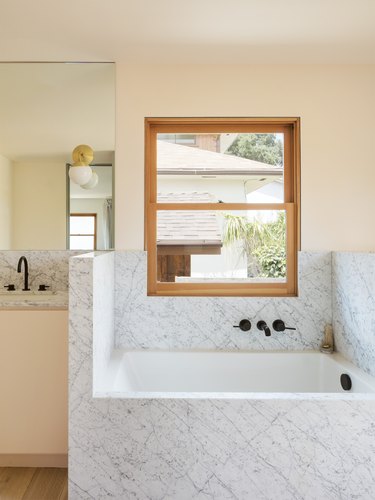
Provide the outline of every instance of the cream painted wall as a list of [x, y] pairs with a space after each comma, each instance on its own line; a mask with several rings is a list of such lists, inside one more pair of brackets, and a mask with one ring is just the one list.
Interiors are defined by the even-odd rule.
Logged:
[[13, 249], [33, 249], [56, 250], [66, 248], [66, 192], [65, 163], [43, 160], [25, 162], [15, 162], [13, 169]]
[[0, 388], [1, 400], [0, 423], [0, 462], [2, 454], [67, 455], [67, 428], [68, 360], [68, 311], [0, 311], [1, 330], [0, 335]]
[[116, 249], [143, 249], [144, 137], [144, 116], [300, 116], [302, 127], [302, 250], [345, 250], [364, 251], [375, 250], [375, 231], [373, 226], [375, 173], [373, 149], [375, 129], [374, 125], [375, 107], [375, 66], [352, 65], [348, 66], [298, 66], [276, 65], [272, 66], [176, 65], [151, 65], [145, 66], [117, 64], [116, 173]]
[[0, 249], [8, 250], [11, 249], [12, 231], [12, 162], [8, 159], [1, 155], [0, 156]]

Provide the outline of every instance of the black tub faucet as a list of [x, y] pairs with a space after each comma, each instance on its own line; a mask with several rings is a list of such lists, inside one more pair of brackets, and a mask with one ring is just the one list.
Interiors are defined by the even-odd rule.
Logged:
[[257, 327], [258, 329], [264, 331], [266, 337], [271, 336], [271, 332], [270, 329], [265, 321], [261, 320], [259, 322], [258, 320]]
[[272, 324], [274, 330], [278, 332], [283, 332], [286, 330], [296, 330], [296, 328], [294, 327], [289, 327], [285, 326], [285, 322], [283, 320], [277, 319]]
[[17, 268], [17, 272], [20, 273], [21, 273], [22, 263], [24, 263], [24, 286], [23, 291], [28, 291], [30, 290], [28, 280], [29, 279], [28, 262], [25, 256], [21, 256], [18, 262]]
[[251, 322], [247, 319], [242, 319], [239, 323], [238, 325], [233, 325], [234, 328], [239, 328], [243, 331], [249, 331], [251, 328]]

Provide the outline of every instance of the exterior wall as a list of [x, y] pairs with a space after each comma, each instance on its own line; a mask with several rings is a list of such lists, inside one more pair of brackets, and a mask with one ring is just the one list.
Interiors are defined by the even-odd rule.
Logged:
[[[250, 200], [250, 194], [246, 195], [246, 181], [239, 179], [236, 180], [223, 178], [215, 179], [208, 179], [194, 178], [187, 176], [181, 176], [174, 178], [167, 178], [162, 176], [158, 178], [158, 192], [164, 193], [201, 192], [207, 192], [214, 195], [218, 199], [226, 202], [243, 203]], [[247, 278], [247, 259], [243, 252], [241, 244], [229, 247], [223, 246], [220, 255], [192, 255], [191, 260], [191, 277], [196, 278], [204, 277], [239, 278]], [[264, 202], [280, 202], [283, 198], [283, 186], [281, 183], [273, 182], [261, 188], [257, 192], [252, 194], [251, 202], [261, 203]], [[256, 212], [266, 222], [274, 219], [274, 214], [270, 216]]]
[[246, 203], [246, 195], [244, 183], [242, 180], [224, 179], [210, 179], [192, 178], [189, 176], [185, 176], [177, 178], [166, 178], [166, 176], [160, 176], [158, 179], [158, 191], [163, 193], [184, 192], [196, 192], [194, 191], [210, 193], [219, 199], [226, 202], [231, 202]]
[[272, 66], [240, 65], [130, 65], [118, 63], [116, 67], [117, 82], [116, 163], [116, 249], [143, 249], [144, 197], [144, 116], [301, 116], [302, 170], [301, 180], [302, 208], [302, 250], [310, 251], [333, 250], [372, 251], [375, 247], [375, 231], [369, 231], [365, 215], [375, 212], [375, 199], [372, 188], [375, 183], [375, 171], [370, 160], [373, 155], [373, 117], [375, 109], [375, 66], [353, 65]]

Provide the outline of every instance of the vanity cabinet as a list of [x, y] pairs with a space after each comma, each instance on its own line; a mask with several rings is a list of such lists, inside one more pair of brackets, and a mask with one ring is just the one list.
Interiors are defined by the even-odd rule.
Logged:
[[39, 466], [67, 466], [68, 430], [68, 311], [24, 310], [0, 310], [0, 388], [1, 400], [0, 423], [0, 465]]

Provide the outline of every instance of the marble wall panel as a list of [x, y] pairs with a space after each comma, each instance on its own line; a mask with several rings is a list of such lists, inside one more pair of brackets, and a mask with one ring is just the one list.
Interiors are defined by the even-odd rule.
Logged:
[[370, 374], [375, 376], [375, 253], [354, 253], [334, 252], [332, 260], [333, 278], [333, 322], [336, 348], [342, 355]]
[[[116, 347], [131, 349], [218, 349], [287, 350], [317, 349], [322, 341], [324, 326], [331, 321], [331, 253], [299, 253], [299, 296], [294, 298], [199, 297], [148, 297], [146, 289], [146, 252], [116, 252], [115, 261], [116, 274], [115, 285], [115, 325]], [[257, 321], [263, 319], [270, 325], [276, 319], [283, 319], [288, 326], [296, 327], [296, 331], [273, 332], [270, 338], [256, 328]], [[232, 327], [244, 318], [249, 318], [253, 324], [249, 333]]]
[[23, 284], [24, 268], [22, 264], [22, 273], [17, 273], [17, 266], [19, 258], [24, 255], [27, 258], [29, 267], [29, 283], [31, 289], [37, 290], [40, 284], [44, 284], [50, 286], [50, 291], [65, 291], [68, 289], [69, 257], [83, 253], [81, 251], [63, 251], [0, 251], [0, 259], [1, 287], [10, 284], [15, 284], [17, 290], [23, 289]]

